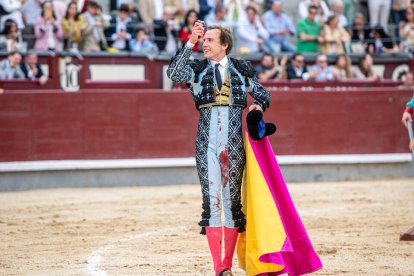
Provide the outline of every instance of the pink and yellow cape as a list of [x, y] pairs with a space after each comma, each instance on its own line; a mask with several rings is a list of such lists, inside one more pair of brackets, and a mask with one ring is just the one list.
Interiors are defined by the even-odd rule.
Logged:
[[278, 275], [287, 273], [291, 276], [307, 274], [322, 268], [322, 264], [311, 243], [290, 196], [272, 149], [267, 137], [259, 141], [255, 141], [246, 133], [246, 174], [243, 183], [243, 189], [242, 200], [247, 222], [246, 227], [246, 232], [240, 234], [237, 247], [239, 266], [246, 271], [247, 275]]

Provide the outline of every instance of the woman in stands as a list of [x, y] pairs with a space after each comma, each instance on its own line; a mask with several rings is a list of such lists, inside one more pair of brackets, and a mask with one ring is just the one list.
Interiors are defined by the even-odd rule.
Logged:
[[0, 50], [4, 51], [5, 50], [8, 52], [12, 52], [16, 51], [23, 52], [25, 51], [23, 42], [20, 30], [19, 31], [16, 22], [12, 19], [7, 19], [5, 22], [4, 30], [2, 35], [0, 37]]
[[413, 54], [414, 50], [414, 9], [411, 7], [407, 9], [406, 14], [406, 21], [401, 23], [399, 27], [399, 32], [401, 41], [400, 46], [401, 51], [402, 51]]
[[[193, 26], [195, 22], [198, 18], [198, 13], [193, 9], [189, 9], [186, 14], [184, 21], [179, 32], [179, 39], [181, 43], [181, 45], [185, 45], [185, 43], [189, 40], [192, 30]], [[199, 43], [193, 47], [193, 51], [195, 52], [200, 51]]]
[[337, 80], [348, 80], [352, 79], [351, 60], [347, 55], [343, 54], [342, 54], [337, 57], [335, 67], [333, 71], [334, 79]]
[[365, 54], [365, 55], [361, 57], [358, 63], [358, 67], [353, 71], [353, 76], [355, 79], [362, 80], [376, 80], [380, 78], [377, 74], [374, 73], [373, 68], [373, 60], [371, 55], [369, 54]]
[[35, 34], [36, 40], [34, 48], [38, 51], [50, 51], [57, 52], [62, 50], [59, 40], [62, 36], [61, 24], [58, 21], [56, 16], [53, 10], [52, 2], [48, 1], [42, 2], [42, 7], [41, 16], [37, 18], [35, 25]]
[[361, 13], [356, 13], [354, 19], [350, 32], [351, 34], [351, 49], [352, 53], [357, 53], [361, 54], [366, 52], [368, 47], [368, 42], [370, 38], [371, 29], [370, 26], [366, 25], [366, 21], [364, 15]]
[[327, 54], [339, 54], [347, 52], [345, 49], [349, 47], [350, 40], [350, 36], [346, 30], [339, 25], [339, 18], [334, 15], [328, 17], [327, 22], [323, 26], [321, 32], [322, 41], [320, 43], [320, 52]]
[[64, 41], [64, 49], [70, 49], [72, 48], [77, 49], [78, 45], [81, 41], [82, 37], [82, 32], [86, 27], [86, 23], [79, 17], [79, 13], [77, 10], [77, 5], [74, 1], [68, 4], [65, 16], [63, 17], [61, 22]]

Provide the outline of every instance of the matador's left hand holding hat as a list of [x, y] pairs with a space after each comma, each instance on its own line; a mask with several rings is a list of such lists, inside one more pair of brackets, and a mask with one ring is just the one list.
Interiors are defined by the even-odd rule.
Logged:
[[255, 140], [260, 140], [264, 138], [266, 136], [274, 134], [276, 131], [276, 125], [272, 123], [265, 123], [263, 119], [263, 112], [258, 110], [253, 110], [248, 113], [246, 118], [248, 131], [250, 136], [251, 137]]

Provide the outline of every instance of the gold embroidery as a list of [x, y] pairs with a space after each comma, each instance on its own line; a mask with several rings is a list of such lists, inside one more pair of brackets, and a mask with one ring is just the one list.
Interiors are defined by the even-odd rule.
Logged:
[[216, 106], [227, 106], [232, 105], [229, 99], [231, 91], [230, 88], [230, 80], [227, 74], [225, 81], [222, 86], [221, 90], [219, 91], [217, 86], [216, 85], [214, 89], [215, 91], [215, 102], [202, 105], [199, 107], [202, 108]]

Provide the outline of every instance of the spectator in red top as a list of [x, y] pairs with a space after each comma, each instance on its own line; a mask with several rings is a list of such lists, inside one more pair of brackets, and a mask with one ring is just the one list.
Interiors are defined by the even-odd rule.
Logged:
[[[184, 19], [184, 22], [179, 32], [179, 39], [182, 45], [186, 45], [184, 44], [189, 40], [192, 30], [193, 26], [195, 22], [198, 18], [198, 13], [193, 9], [191, 9], [187, 11], [187, 12]], [[193, 49], [194, 52], [200, 51], [201, 47], [199, 47], [200, 42], [194, 46]]]

